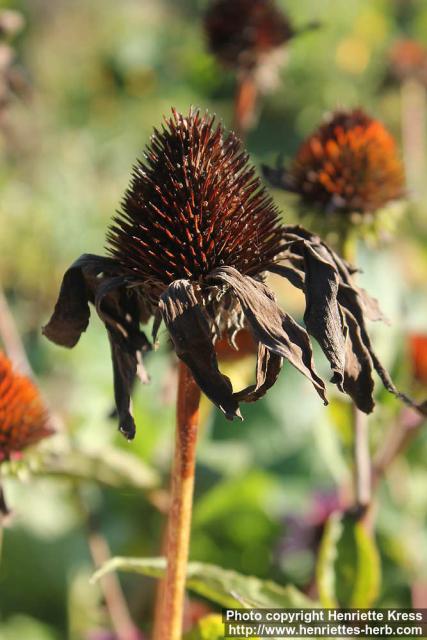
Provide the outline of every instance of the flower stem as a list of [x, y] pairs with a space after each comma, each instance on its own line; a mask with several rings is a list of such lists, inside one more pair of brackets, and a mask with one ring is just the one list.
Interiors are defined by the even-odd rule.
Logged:
[[[371, 463], [369, 445], [369, 433], [368, 418], [366, 414], [362, 412], [353, 404], [352, 411], [354, 474], [354, 510], [362, 517], [368, 511], [371, 501]], [[357, 236], [348, 225], [340, 238], [341, 251], [342, 257], [347, 261], [351, 263], [356, 263], [357, 241]]]
[[410, 79], [403, 82], [401, 89], [401, 118], [402, 140], [408, 187], [409, 191], [413, 194], [418, 201], [422, 198], [424, 191], [424, 179], [426, 168], [426, 157], [425, 153], [426, 133], [427, 95], [425, 88], [416, 80]]
[[[100, 581], [100, 587], [105, 603], [117, 640], [138, 640], [142, 637], [131, 617], [117, 574], [113, 572], [103, 576]], [[78, 484], [75, 484], [73, 492], [77, 507], [81, 514], [85, 526], [88, 545], [95, 569], [99, 569], [104, 564], [111, 558], [111, 553], [107, 540], [101, 533], [99, 529], [94, 515], [88, 506]]]
[[253, 126], [256, 116], [255, 114], [258, 95], [258, 88], [255, 79], [251, 73], [244, 73], [238, 77], [235, 97], [234, 102], [234, 110], [233, 125], [236, 132], [243, 140], [249, 129]]
[[182, 632], [185, 585], [189, 549], [194, 482], [196, 445], [199, 414], [200, 391], [186, 365], [180, 362], [179, 366], [176, 434], [171, 493], [171, 504], [168, 522], [167, 547], [167, 567], [165, 581], [161, 590], [162, 602], [156, 613], [159, 619], [155, 621], [156, 637], [162, 640], [181, 640]]
[[4, 528], [3, 524], [6, 519], [10, 514], [5, 498], [4, 493], [3, 487], [1, 481], [1, 473], [0, 476], [0, 563], [1, 561], [2, 548], [3, 542], [4, 532]]
[[364, 514], [369, 506], [371, 501], [371, 467], [369, 445], [369, 431], [367, 415], [359, 410], [354, 404], [353, 406], [353, 435], [354, 441], [353, 445], [355, 469], [354, 474], [355, 496], [355, 510], [361, 514]]

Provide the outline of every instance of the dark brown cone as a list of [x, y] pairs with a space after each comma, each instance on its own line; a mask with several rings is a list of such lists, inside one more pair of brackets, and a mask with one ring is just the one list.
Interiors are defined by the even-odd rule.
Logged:
[[221, 124], [214, 125], [214, 119], [195, 112], [186, 117], [174, 112], [161, 131], [155, 131], [145, 155], [145, 160], [134, 167], [132, 183], [124, 198], [121, 211], [115, 219], [108, 236], [112, 255], [128, 274], [149, 285], [152, 293], [160, 295], [167, 285], [178, 279], [201, 280], [214, 269], [223, 265], [232, 266], [243, 274], [258, 275], [273, 257], [280, 253], [282, 243], [278, 211], [248, 161], [248, 157], [233, 133], [225, 137]]

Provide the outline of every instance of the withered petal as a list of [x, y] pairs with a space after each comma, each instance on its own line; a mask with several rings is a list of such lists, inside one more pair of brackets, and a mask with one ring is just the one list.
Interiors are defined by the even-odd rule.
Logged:
[[[354, 319], [354, 315], [347, 305], [341, 303], [348, 297], [360, 310], [359, 318], [363, 316], [366, 304], [371, 310], [371, 316], [379, 316], [379, 306], [375, 315], [375, 302], [365, 291], [363, 296], [359, 294], [359, 290], [353, 284], [348, 265], [315, 235], [298, 226], [292, 227], [289, 233], [294, 239], [294, 249], [286, 255], [293, 268], [298, 268], [300, 277], [295, 284], [304, 290], [306, 299], [305, 323], [310, 334], [316, 338], [329, 361], [334, 374], [332, 380], [340, 390], [348, 393], [362, 411], [370, 412], [373, 408], [373, 384], [372, 377], [373, 363], [361, 332]], [[301, 272], [301, 255], [304, 259], [304, 273]]]
[[343, 289], [343, 307], [353, 315], [359, 328], [360, 336], [365, 348], [369, 353], [373, 367], [380, 378], [385, 388], [399, 399], [405, 404], [416, 410], [423, 415], [427, 415], [427, 405], [425, 401], [421, 403], [417, 403], [408, 396], [397, 389], [388, 372], [380, 361], [373, 348], [369, 335], [367, 331], [363, 313], [364, 309], [357, 290], [353, 290], [350, 288]]
[[113, 334], [108, 331], [111, 349], [111, 354], [113, 367], [114, 395], [117, 413], [119, 420], [119, 429], [129, 441], [135, 437], [136, 429], [134, 419], [131, 410], [131, 394], [136, 375], [137, 363], [135, 354], [129, 353], [123, 350], [114, 339]]
[[98, 314], [103, 321], [108, 333], [111, 349], [114, 383], [114, 392], [117, 412], [119, 419], [119, 429], [129, 441], [134, 438], [136, 429], [131, 410], [131, 395], [137, 374], [144, 383], [148, 380], [142, 361], [142, 353], [150, 350], [151, 346], [146, 336], [139, 328], [140, 317], [140, 308], [135, 292], [131, 289], [126, 289], [126, 280], [121, 275], [106, 279], [100, 283], [95, 293], [95, 304]]
[[373, 365], [369, 350], [364, 343], [361, 334], [360, 328], [353, 315], [346, 309], [344, 313], [345, 322], [348, 329], [348, 338], [346, 342], [346, 351], [343, 388], [350, 396], [360, 410], [366, 413], [371, 413], [374, 408], [374, 401], [373, 397], [374, 389], [374, 382], [372, 377]]
[[267, 392], [275, 383], [282, 368], [283, 358], [270, 351], [260, 341], [258, 344], [258, 350], [256, 376], [256, 383], [247, 387], [239, 392], [235, 393], [235, 396], [238, 401], [250, 402], [254, 402], [264, 396]]
[[71, 348], [76, 345], [81, 335], [86, 329], [89, 323], [90, 311], [88, 302], [93, 301], [94, 287], [93, 281], [98, 274], [111, 267], [113, 260], [90, 254], [85, 254], [76, 260], [65, 273], [56, 305], [52, 316], [48, 323], [42, 329], [43, 334], [50, 340], [59, 345]]
[[345, 357], [346, 330], [343, 324], [341, 312], [337, 300], [339, 285], [337, 272], [334, 266], [325, 256], [321, 256], [315, 248], [305, 243], [304, 247], [305, 269], [305, 282], [304, 289], [306, 300], [306, 307], [304, 319], [308, 332], [317, 340], [328, 360], [334, 373], [333, 380], [341, 391], [343, 389]]
[[232, 267], [224, 266], [211, 272], [209, 279], [226, 284], [230, 286], [240, 303], [248, 325], [257, 342], [261, 342], [268, 350], [281, 357], [286, 359], [310, 380], [323, 400], [327, 404], [324, 382], [317, 374], [314, 368], [313, 356], [310, 341], [306, 331], [278, 307], [274, 294], [266, 285], [248, 276], [244, 276]]
[[[387, 321], [380, 309], [378, 302], [364, 290], [355, 285], [352, 276], [357, 270], [341, 258], [316, 235], [299, 226], [285, 227], [284, 238], [288, 243], [286, 252], [283, 257], [298, 276], [290, 280], [292, 284], [304, 290], [308, 289], [307, 272], [303, 273], [301, 267], [301, 255], [311, 255], [321, 262], [334, 265], [338, 276], [338, 290], [336, 299], [343, 324], [344, 336], [347, 329], [345, 353], [344, 379], [343, 388], [350, 395], [361, 410], [369, 413], [373, 408], [373, 391], [372, 370], [376, 371], [387, 390], [409, 406], [426, 415], [427, 403], [418, 404], [397, 389], [388, 373], [379, 360], [374, 351], [366, 327], [365, 319]], [[275, 264], [270, 270], [280, 274]], [[359, 366], [356, 365], [355, 359], [359, 359]]]
[[294, 269], [302, 270], [300, 250], [292, 251], [292, 247], [301, 247], [301, 239], [303, 240], [306, 247], [316, 252], [318, 256], [328, 263], [333, 265], [337, 271], [339, 287], [338, 299], [339, 301], [342, 294], [342, 289], [349, 288], [357, 293], [359, 303], [363, 311], [366, 318], [373, 321], [383, 321], [388, 323], [388, 320], [381, 310], [378, 300], [372, 297], [362, 288], [356, 285], [352, 276], [360, 270], [342, 258], [316, 235], [300, 226], [292, 226], [286, 227], [284, 236], [288, 243], [288, 249], [286, 253], [286, 258], [291, 264]]
[[143, 367], [141, 354], [151, 348], [149, 341], [139, 327], [141, 315], [145, 313], [135, 291], [126, 287], [126, 278], [117, 274], [118, 270], [117, 264], [114, 259], [85, 254], [78, 259], [65, 273], [53, 315], [49, 322], [43, 329], [44, 335], [54, 342], [63, 346], [72, 347], [77, 343], [82, 332], [86, 330], [90, 315], [89, 302], [93, 303], [107, 330], [111, 348], [114, 379], [114, 390], [116, 406], [119, 417], [119, 428], [129, 440], [135, 436], [135, 426], [130, 410], [130, 396], [137, 373], [143, 381], [146, 377]]
[[173, 281], [160, 298], [159, 309], [172, 340], [177, 355], [190, 369], [197, 384], [209, 399], [223, 411], [227, 418], [241, 417], [237, 400], [234, 396], [230, 380], [219, 371], [218, 364], [210, 330], [209, 324], [196, 297], [194, 287], [188, 280], [181, 279]]
[[338, 295], [338, 300], [341, 301], [357, 296], [357, 304], [359, 304], [363, 311], [365, 318], [371, 321], [382, 321], [389, 325], [390, 323], [388, 319], [381, 310], [378, 300], [370, 296], [365, 289], [347, 284], [340, 284], [340, 289]]

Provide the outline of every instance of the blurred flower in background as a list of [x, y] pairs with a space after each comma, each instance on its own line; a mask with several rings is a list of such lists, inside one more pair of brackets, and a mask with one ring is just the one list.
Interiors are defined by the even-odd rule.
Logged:
[[389, 52], [390, 75], [400, 82], [410, 79], [415, 79], [427, 87], [427, 47], [420, 42], [409, 39], [395, 41]]
[[242, 135], [256, 122], [256, 105], [258, 93], [275, 88], [279, 81], [278, 73], [285, 60], [285, 50], [282, 46], [298, 34], [318, 26], [315, 22], [297, 30], [293, 27], [288, 18], [273, 0], [213, 0], [207, 9], [204, 25], [209, 49], [225, 67], [233, 69], [237, 75], [237, 86], [234, 109], [234, 127]]
[[423, 192], [425, 182], [426, 162], [426, 155], [425, 148], [426, 144], [427, 96], [427, 47], [420, 41], [407, 38], [396, 41], [389, 50], [388, 61], [388, 67], [386, 71], [386, 83], [400, 87], [400, 104], [401, 134], [408, 186], [412, 193], [413, 197], [420, 197]]
[[212, 52], [225, 65], [238, 70], [252, 70], [265, 63], [269, 55], [295, 35], [295, 31], [291, 26], [289, 20], [273, 0], [235, 0], [231, 2], [227, 0], [214, 0], [209, 7], [205, 17], [205, 26], [209, 47]]
[[37, 389], [30, 379], [13, 371], [12, 364], [4, 354], [0, 351], [0, 462], [9, 459], [15, 454], [51, 435], [54, 431], [49, 425], [48, 415]]
[[361, 108], [351, 111], [337, 111], [309, 137], [301, 145], [289, 169], [272, 169], [264, 166], [264, 175], [273, 185], [291, 192], [298, 194], [303, 205], [326, 214], [374, 214], [390, 202], [394, 201], [404, 196], [404, 171], [393, 137], [379, 121], [369, 116]]

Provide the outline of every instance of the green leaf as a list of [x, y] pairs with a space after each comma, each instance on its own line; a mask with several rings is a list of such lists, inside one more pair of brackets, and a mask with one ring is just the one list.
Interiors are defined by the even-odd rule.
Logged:
[[[187, 576], [187, 587], [198, 594], [224, 607], [261, 608], [279, 608], [312, 607], [317, 605], [292, 586], [282, 586], [270, 581], [265, 581], [252, 576], [248, 576], [213, 565], [196, 562], [189, 562]], [[160, 578], [165, 575], [166, 562], [165, 558], [131, 558], [117, 557], [108, 561], [92, 576], [92, 581], [95, 582], [107, 573], [115, 570], [138, 573], [149, 577]]]
[[334, 568], [337, 555], [337, 543], [341, 534], [341, 522], [338, 514], [332, 514], [329, 519], [325, 527], [319, 551], [316, 570], [317, 586], [320, 599], [323, 607], [328, 608], [332, 608], [337, 607], [337, 602], [335, 596], [336, 589], [335, 582], [335, 573]]
[[317, 584], [321, 603], [323, 607], [368, 607], [373, 605], [379, 593], [381, 572], [379, 555], [375, 542], [361, 521], [356, 519], [352, 516], [335, 513], [330, 517], [325, 529], [320, 548], [317, 565]]
[[151, 468], [134, 455], [118, 449], [110, 448], [104, 448], [100, 451], [86, 451], [74, 448], [69, 451], [59, 454], [49, 453], [38, 459], [31, 462], [31, 471], [32, 475], [60, 477], [78, 481], [93, 481], [113, 487], [119, 488], [124, 486], [142, 489], [151, 489], [159, 485], [159, 475]]

